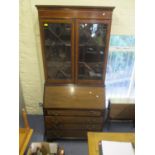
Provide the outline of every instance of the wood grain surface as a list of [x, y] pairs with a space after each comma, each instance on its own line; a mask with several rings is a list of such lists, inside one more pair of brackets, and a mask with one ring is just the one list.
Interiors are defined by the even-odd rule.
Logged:
[[45, 90], [44, 99], [45, 99], [44, 104], [44, 108], [61, 108], [82, 109], [94, 109], [103, 110], [105, 107], [105, 89], [101, 87], [83, 87], [71, 85], [67, 85], [69, 86], [46, 86]]

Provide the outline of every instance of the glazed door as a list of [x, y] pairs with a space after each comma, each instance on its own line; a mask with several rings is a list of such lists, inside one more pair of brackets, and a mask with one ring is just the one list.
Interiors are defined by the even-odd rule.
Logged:
[[55, 19], [51, 20], [47, 19], [49, 20], [42, 20], [41, 23], [41, 32], [43, 40], [42, 41], [42, 47], [44, 64], [45, 78], [48, 84], [49, 83], [74, 83], [74, 24], [72, 20], [57, 20]]
[[76, 54], [76, 82], [79, 83], [101, 84], [104, 84], [107, 56], [107, 51], [109, 42], [110, 26], [110, 21], [106, 20], [105, 21], [95, 20], [78, 20], [76, 24]]

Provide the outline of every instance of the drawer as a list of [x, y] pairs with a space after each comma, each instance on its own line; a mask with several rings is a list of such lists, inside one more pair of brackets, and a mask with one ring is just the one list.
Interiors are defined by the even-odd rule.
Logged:
[[73, 123], [72, 124], [68, 123], [67, 124], [61, 123], [53, 123], [49, 122], [47, 123], [46, 124], [46, 129], [49, 129], [58, 130], [56, 129], [60, 130], [58, 129], [63, 130], [84, 130], [97, 131], [101, 131], [102, 129], [102, 125], [104, 124], [83, 124], [85, 123], [81, 124], [77, 124]]
[[45, 110], [45, 115], [49, 115], [60, 116], [99, 116], [103, 115], [103, 112], [102, 111], [92, 110]]
[[87, 138], [87, 131], [80, 131], [76, 130], [78, 131], [74, 130], [47, 130], [46, 133], [47, 139], [54, 138]]
[[103, 117], [78, 117], [62, 116], [45, 116], [45, 123], [48, 124], [46, 123], [50, 124], [54, 123], [58, 124], [65, 123], [81, 123], [79, 124], [84, 123], [103, 123]]

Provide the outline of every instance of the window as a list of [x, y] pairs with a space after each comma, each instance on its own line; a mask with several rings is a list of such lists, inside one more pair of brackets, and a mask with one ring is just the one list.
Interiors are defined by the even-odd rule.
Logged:
[[135, 59], [134, 48], [134, 44], [135, 40], [133, 36], [128, 36], [120, 35], [122, 36], [112, 35], [110, 39], [110, 45], [108, 59], [106, 74], [106, 82], [105, 80], [106, 88], [106, 95], [107, 99], [110, 98], [134, 98], [134, 73], [134, 63]]

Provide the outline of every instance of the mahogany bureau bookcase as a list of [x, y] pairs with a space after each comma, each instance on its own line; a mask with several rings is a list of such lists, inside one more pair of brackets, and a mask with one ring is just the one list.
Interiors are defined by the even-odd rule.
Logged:
[[45, 136], [47, 139], [60, 138], [87, 138], [87, 131], [102, 131], [103, 127], [104, 112], [105, 106], [105, 84], [104, 86], [108, 51], [110, 34], [112, 17], [112, 12], [115, 7], [106, 7], [62, 6], [51, 6], [37, 5], [40, 29], [41, 44], [43, 61], [45, 78], [44, 92], [43, 107], [45, 127]]

